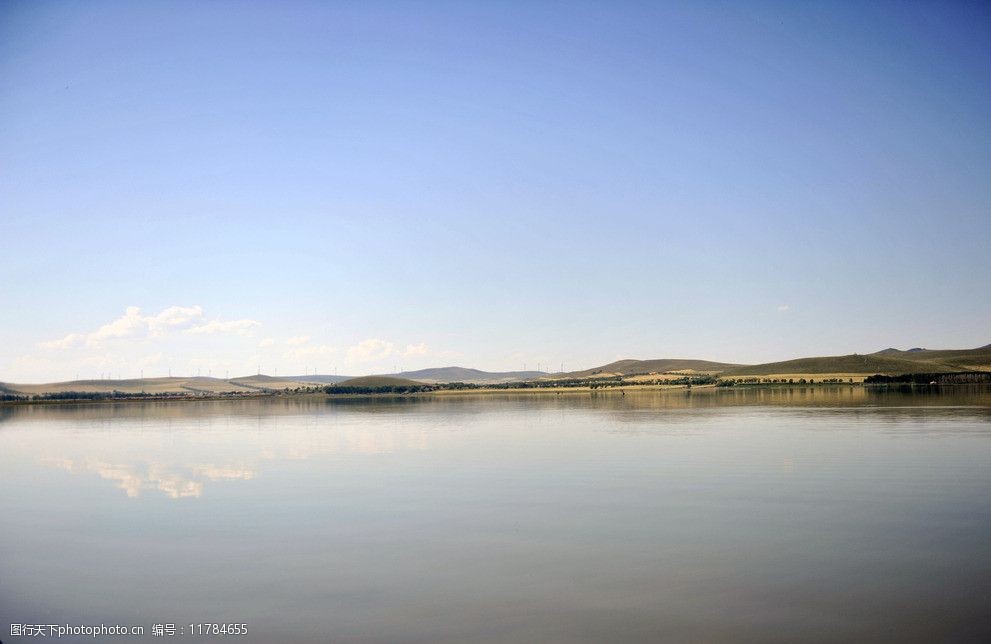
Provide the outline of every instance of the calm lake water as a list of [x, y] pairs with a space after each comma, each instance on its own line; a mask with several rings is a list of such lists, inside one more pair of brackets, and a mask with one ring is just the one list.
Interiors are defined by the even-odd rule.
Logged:
[[[959, 387], [908, 393], [837, 387], [656, 393], [350, 401], [302, 398], [243, 401], [2, 407], [0, 420], [0, 639], [7, 643], [10, 624], [143, 625], [144, 637], [65, 637], [58, 641], [401, 642], [991, 642], [991, 389]], [[247, 623], [248, 635], [209, 638], [189, 635], [189, 623]], [[152, 637], [153, 624], [176, 624], [175, 637]]]

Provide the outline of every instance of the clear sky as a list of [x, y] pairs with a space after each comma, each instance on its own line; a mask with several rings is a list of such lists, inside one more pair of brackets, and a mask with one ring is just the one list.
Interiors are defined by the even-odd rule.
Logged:
[[4, 2], [0, 14], [0, 380], [19, 382], [166, 374], [324, 373], [360, 374], [455, 364], [493, 370], [589, 367], [623, 357], [684, 357], [750, 362], [910, 347], [961, 348], [991, 343], [991, 8], [984, 2], [577, 3], [443, 2]]

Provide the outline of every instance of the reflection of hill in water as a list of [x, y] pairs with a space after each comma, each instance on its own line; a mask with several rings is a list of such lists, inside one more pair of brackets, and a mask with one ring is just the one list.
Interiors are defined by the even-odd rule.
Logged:
[[825, 407], [930, 406], [991, 406], [991, 385], [902, 388], [881, 388], [841, 385], [800, 386], [704, 388], [666, 390], [607, 390], [566, 392], [558, 395], [548, 393], [532, 394], [496, 394], [452, 396], [421, 399], [424, 404], [484, 407], [510, 404], [522, 409], [567, 409], [636, 410], [696, 409], [744, 406], [783, 406], [821, 408]]
[[572, 409], [613, 411], [695, 409], [743, 406], [845, 407], [867, 406], [872, 407], [980, 406], [991, 407], [991, 385], [961, 385], [937, 387], [869, 387], [838, 385], [704, 388], [669, 390], [579, 390], [556, 395], [551, 393], [434, 395], [403, 397], [380, 396], [339, 398], [318, 396], [204, 401], [107, 402], [84, 404], [25, 405], [0, 407], [0, 423], [9, 419], [48, 421], [71, 419], [76, 422], [108, 422], [112, 419], [195, 421], [204, 417], [221, 416], [263, 418], [282, 415], [365, 414], [447, 414], [474, 415], [493, 409], [511, 410]]
[[[283, 462], [319, 459], [329, 465], [445, 447], [459, 433], [487, 434], [500, 449], [520, 437], [512, 432], [599, 431], [630, 433], [703, 433], [716, 426], [735, 423], [743, 416], [764, 416], [769, 427], [798, 419], [823, 420], [832, 430], [869, 415], [870, 425], [850, 423], [888, 433], [945, 431], [934, 419], [968, 417], [983, 421], [991, 420], [991, 385], [889, 389], [841, 385], [677, 390], [585, 391], [560, 394], [499, 394], [447, 396], [345, 398], [301, 397], [248, 400], [39, 405], [0, 408], [0, 420], [23, 420], [27, 423], [0, 423], [8, 447], [22, 460], [40, 462], [52, 468], [93, 480], [104, 479], [133, 499], [150, 492], [176, 499], [204, 496], [217, 486], [234, 483], [250, 485]], [[812, 430], [825, 425], [813, 422]]]

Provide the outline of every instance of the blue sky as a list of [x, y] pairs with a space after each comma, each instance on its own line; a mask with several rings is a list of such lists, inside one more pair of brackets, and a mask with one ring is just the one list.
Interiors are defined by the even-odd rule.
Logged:
[[749, 362], [879, 350], [887, 346], [968, 347], [991, 343], [991, 11], [986, 3], [439, 3], [225, 3], [3, 2], [0, 10], [0, 381], [29, 381], [166, 373], [333, 372], [359, 374], [453, 364], [496, 370], [541, 366], [585, 368], [623, 357], [690, 357]]

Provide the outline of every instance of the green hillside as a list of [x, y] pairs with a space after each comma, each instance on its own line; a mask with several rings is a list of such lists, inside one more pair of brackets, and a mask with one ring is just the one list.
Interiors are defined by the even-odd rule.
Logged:
[[929, 368], [929, 365], [950, 367], [954, 370], [991, 369], [991, 344], [973, 349], [949, 350], [911, 349], [905, 351], [891, 348], [880, 351], [873, 355], [895, 358], [924, 364], [918, 370], [931, 371], [937, 371]]
[[319, 374], [311, 374], [307, 375], [291, 376], [279, 377], [279, 379], [286, 381], [322, 384], [332, 384], [341, 382], [353, 378], [352, 376], [346, 376]]
[[451, 367], [432, 368], [402, 372], [389, 377], [409, 378], [424, 383], [449, 383], [453, 382], [476, 383], [494, 383], [515, 382], [533, 379], [548, 375], [542, 371], [488, 372], [476, 369], [453, 366]]
[[593, 377], [600, 374], [620, 374], [626, 376], [654, 373], [689, 370], [698, 372], [717, 373], [742, 366], [737, 364], [716, 362], [694, 359], [655, 359], [645, 360], [625, 359], [590, 369], [581, 371], [552, 375], [551, 379], [568, 379]]
[[235, 385], [252, 389], [267, 390], [282, 390], [310, 386], [312, 383], [291, 380], [284, 378], [261, 374], [233, 379], [227, 381]]
[[95, 380], [81, 380], [51, 383], [31, 384], [15, 384], [9, 383], [3, 387], [11, 393], [27, 395], [62, 394], [70, 392], [78, 392], [110, 394], [114, 392], [129, 394], [147, 394], [151, 395], [174, 394], [191, 394], [230, 393], [252, 388], [234, 382], [208, 377], [162, 377], [156, 378], [111, 380], [107, 379]]
[[423, 386], [423, 383], [408, 379], [388, 376], [363, 376], [349, 379], [335, 384], [335, 386], [346, 387], [414, 387]]
[[[850, 355], [802, 358], [785, 361], [738, 367], [726, 371], [720, 375], [725, 377], [778, 374], [886, 374], [891, 375], [917, 372], [923, 369], [919, 362], [915, 361], [872, 354], [868, 355], [854, 354]], [[958, 371], [959, 369], [936, 363], [925, 364], [925, 371], [936, 373]]]

